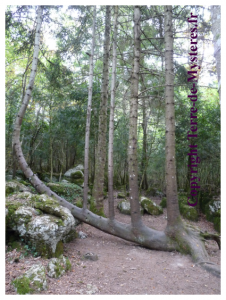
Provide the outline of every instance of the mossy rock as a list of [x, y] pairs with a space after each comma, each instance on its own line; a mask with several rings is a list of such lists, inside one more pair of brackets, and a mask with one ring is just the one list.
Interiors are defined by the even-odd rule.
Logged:
[[16, 290], [17, 293], [23, 295], [27, 294], [31, 294], [39, 292], [43, 290], [47, 290], [46, 271], [44, 266], [40, 265], [34, 265], [27, 271], [26, 271], [24, 275], [20, 276], [14, 280], [13, 279], [12, 284]]
[[147, 213], [151, 214], [152, 215], [158, 215], [163, 214], [163, 209], [153, 201], [152, 200], [145, 197], [140, 197], [140, 201], [141, 205]]
[[84, 175], [82, 171], [81, 170], [77, 170], [71, 173], [71, 178], [78, 179], [83, 179], [84, 177]]
[[[118, 203], [117, 207], [122, 214], [131, 215], [131, 209], [130, 202], [125, 199], [123, 200], [122, 200]], [[144, 210], [143, 207], [140, 206], [140, 211], [142, 215], [144, 214]]]
[[47, 268], [48, 276], [52, 278], [58, 278], [62, 276], [63, 274], [71, 269], [71, 264], [68, 258], [66, 258], [62, 255], [58, 258], [52, 258], [49, 262], [47, 266]]
[[200, 209], [205, 215], [206, 211], [205, 212], [206, 208], [207, 203], [208, 203], [213, 200], [213, 194], [209, 193], [211, 192], [201, 190], [198, 195], [198, 200]]
[[6, 197], [14, 193], [22, 192], [26, 191], [31, 192], [31, 189], [30, 188], [15, 180], [11, 180], [11, 181], [6, 182], [5, 187], [5, 191]]
[[160, 203], [160, 205], [162, 208], [166, 208], [167, 206], [167, 201], [166, 197], [163, 197]]
[[206, 218], [208, 221], [213, 222], [215, 218], [215, 215], [216, 217], [219, 210], [221, 207], [221, 201], [211, 200], [210, 202], [206, 204], [205, 208], [205, 212]]
[[104, 215], [104, 210], [103, 206], [102, 208], [97, 208], [95, 199], [92, 196], [89, 200], [90, 205], [89, 206], [89, 210], [95, 214], [103, 217], [106, 218], [105, 213]]
[[180, 212], [183, 217], [189, 220], [194, 221], [198, 221], [198, 213], [195, 207], [189, 206], [190, 205], [181, 204], [180, 207]]

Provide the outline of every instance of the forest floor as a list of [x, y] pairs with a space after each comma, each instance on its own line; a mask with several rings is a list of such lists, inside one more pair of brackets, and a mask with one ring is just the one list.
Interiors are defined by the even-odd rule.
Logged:
[[[87, 234], [87, 238], [83, 239], [77, 239], [67, 244], [64, 244], [64, 255], [68, 257], [72, 265], [72, 269], [68, 272], [58, 279], [50, 278], [47, 275], [48, 290], [38, 293], [45, 295], [72, 295], [77, 294], [116, 295], [189, 295], [208, 295], [221, 293], [220, 284], [221, 280], [194, 263], [189, 255], [183, 255], [178, 252], [169, 252], [150, 250], [142, 247], [136, 244], [107, 234], [84, 223], [78, 226], [78, 231], [80, 230]], [[6, 257], [6, 294], [16, 295], [16, 293], [10, 283], [12, 279], [22, 274], [34, 264], [40, 263], [46, 267], [48, 259], [36, 258], [31, 256], [20, 259], [18, 263], [10, 263], [8, 258], [16, 254], [14, 249], [14, 254], [11, 252], [7, 252]], [[164, 230], [167, 224], [166, 213], [166, 209], [164, 209], [164, 214], [158, 216], [144, 215], [143, 220], [146, 225], [158, 230]], [[212, 241], [206, 241], [206, 247], [209, 255], [212, 262], [220, 265], [220, 259], [221, 253], [216, 242]], [[212, 223], [205, 220], [204, 216], [201, 216], [198, 222], [185, 221], [198, 227], [202, 230], [215, 233]], [[116, 207], [116, 219], [125, 223], [130, 223], [130, 216], [121, 214]], [[83, 260], [83, 255], [92, 252], [99, 256], [97, 261]], [[150, 197], [159, 205], [160, 199], [156, 197]], [[115, 199], [115, 207], [120, 200], [121, 199]], [[107, 200], [105, 207], [107, 212]]]

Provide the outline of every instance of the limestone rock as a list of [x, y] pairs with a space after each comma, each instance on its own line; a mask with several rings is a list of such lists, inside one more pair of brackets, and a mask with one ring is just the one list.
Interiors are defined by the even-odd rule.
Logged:
[[31, 189], [23, 184], [18, 182], [19, 181], [13, 180], [6, 182], [5, 187], [5, 192], [7, 197], [10, 193], [11, 194], [18, 192], [23, 192], [28, 191], [26, 192], [31, 192]]
[[19, 277], [12, 281], [12, 284], [16, 290], [18, 294], [30, 294], [38, 292], [47, 289], [47, 284], [44, 266], [40, 265], [34, 265], [27, 271], [26, 271], [24, 275], [20, 276]]
[[49, 277], [54, 278], [58, 278], [62, 276], [65, 272], [71, 269], [71, 264], [68, 258], [66, 258], [62, 255], [58, 258], [54, 258], [50, 259], [50, 260], [47, 266], [47, 273]]
[[25, 238], [32, 247], [35, 247], [37, 252], [44, 257], [56, 257], [63, 253], [63, 246], [62, 242], [68, 242], [75, 238], [77, 234], [76, 235], [75, 227], [78, 223], [71, 213], [70, 210], [59, 205], [57, 201], [43, 194], [44, 195], [32, 195], [31, 198], [21, 199], [16, 198], [6, 201], [6, 208], [8, 209], [8, 213], [6, 217], [6, 221], [7, 227], [17, 232], [21, 237]]
[[150, 199], [145, 197], [141, 197], [140, 200], [141, 205], [147, 213], [151, 214], [152, 215], [156, 215], [163, 214], [163, 209], [153, 201]]
[[75, 166], [77, 167], [68, 170], [64, 175], [66, 177], [73, 177], [72, 174], [76, 174], [77, 171], [78, 173], [79, 175], [80, 173], [80, 177], [77, 178], [81, 178], [81, 174], [83, 175], [82, 177], [84, 177], [83, 173], [84, 171], [84, 166], [80, 164], [81, 165]]
[[[117, 207], [121, 213], [128, 215], [132, 214], [131, 213], [130, 208], [130, 202], [125, 199], [121, 201], [120, 201], [117, 206]], [[140, 210], [141, 214], [144, 214], [144, 210], [143, 207], [140, 206]]]

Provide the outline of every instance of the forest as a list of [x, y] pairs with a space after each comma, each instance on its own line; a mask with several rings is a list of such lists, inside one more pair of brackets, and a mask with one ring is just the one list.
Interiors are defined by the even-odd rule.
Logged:
[[[194, 263], [215, 277], [220, 277], [220, 263], [212, 260], [205, 246], [208, 241], [220, 251], [221, 210], [220, 189], [220, 121], [221, 81], [220, 6], [178, 5], [157, 6], [153, 5], [127, 6], [20, 6], [5, 7], [5, 135], [6, 211], [6, 238], [8, 247], [12, 252], [12, 232], [19, 234], [28, 245], [32, 245], [37, 256], [43, 256], [43, 250], [28, 229], [29, 225], [25, 221], [27, 233], [21, 232], [22, 220], [32, 212], [22, 212], [22, 202], [15, 203], [20, 196], [19, 192], [31, 192], [30, 196], [26, 196], [32, 208], [62, 218], [54, 206], [59, 205], [82, 224], [89, 225], [103, 232], [152, 250], [181, 253], [191, 256]], [[165, 228], [145, 225], [147, 213], [152, 219], [164, 216]], [[46, 253], [48, 258], [57, 257], [56, 252], [62, 239], [58, 238], [55, 251]], [[199, 222], [207, 222], [207, 228], [199, 226]], [[127, 215], [125, 220], [118, 215]], [[20, 221], [16, 225], [18, 213]]]

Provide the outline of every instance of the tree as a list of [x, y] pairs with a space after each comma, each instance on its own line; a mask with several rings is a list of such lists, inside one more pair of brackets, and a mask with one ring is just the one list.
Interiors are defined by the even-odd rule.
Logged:
[[108, 84], [109, 78], [108, 80], [109, 66], [108, 68], [109, 60], [110, 33], [111, 15], [111, 7], [106, 5], [105, 28], [105, 33], [103, 67], [103, 72], [101, 92], [101, 99], [99, 115], [98, 140], [96, 155], [95, 162], [95, 173], [93, 190], [92, 194], [96, 202], [96, 207], [100, 214], [103, 209], [103, 200], [104, 178], [104, 174], [106, 159], [106, 141], [107, 119], [107, 113], [108, 91]]
[[[167, 201], [168, 219], [166, 231], [158, 231], [148, 227], [143, 224], [140, 212], [138, 188], [137, 137], [138, 96], [140, 65], [141, 39], [141, 28], [140, 24], [141, 16], [141, 11], [139, 6], [134, 6], [134, 50], [133, 65], [131, 85], [130, 110], [130, 119], [129, 142], [128, 154], [129, 168], [129, 181], [131, 212], [131, 224], [124, 224], [114, 219], [112, 212], [110, 218], [106, 218], [93, 213], [86, 208], [85, 202], [82, 209], [70, 203], [55, 193], [43, 183], [39, 179], [28, 166], [22, 152], [20, 141], [20, 130], [23, 118], [30, 98], [36, 72], [37, 68], [37, 63], [42, 12], [43, 8], [39, 7], [37, 11], [37, 23], [35, 37], [35, 43], [32, 69], [29, 82], [22, 105], [16, 118], [13, 140], [13, 144], [19, 164], [25, 175], [39, 193], [45, 193], [59, 201], [60, 205], [68, 208], [74, 217], [103, 231], [130, 241], [138, 243], [150, 249], [170, 251], [177, 250], [183, 253], [187, 253], [192, 255], [194, 261], [198, 263], [204, 268], [219, 276], [220, 272], [219, 267], [209, 262], [207, 253], [203, 241], [201, 237], [210, 238], [208, 234], [203, 235], [194, 229], [184, 224], [180, 216], [178, 208], [177, 192], [175, 163], [175, 119], [174, 114], [173, 75], [172, 60], [173, 62], [172, 15], [172, 6], [165, 6], [165, 71], [166, 75], [165, 90], [166, 102], [166, 148], [167, 153], [166, 162], [167, 184]], [[172, 178], [168, 178], [169, 174]]]

